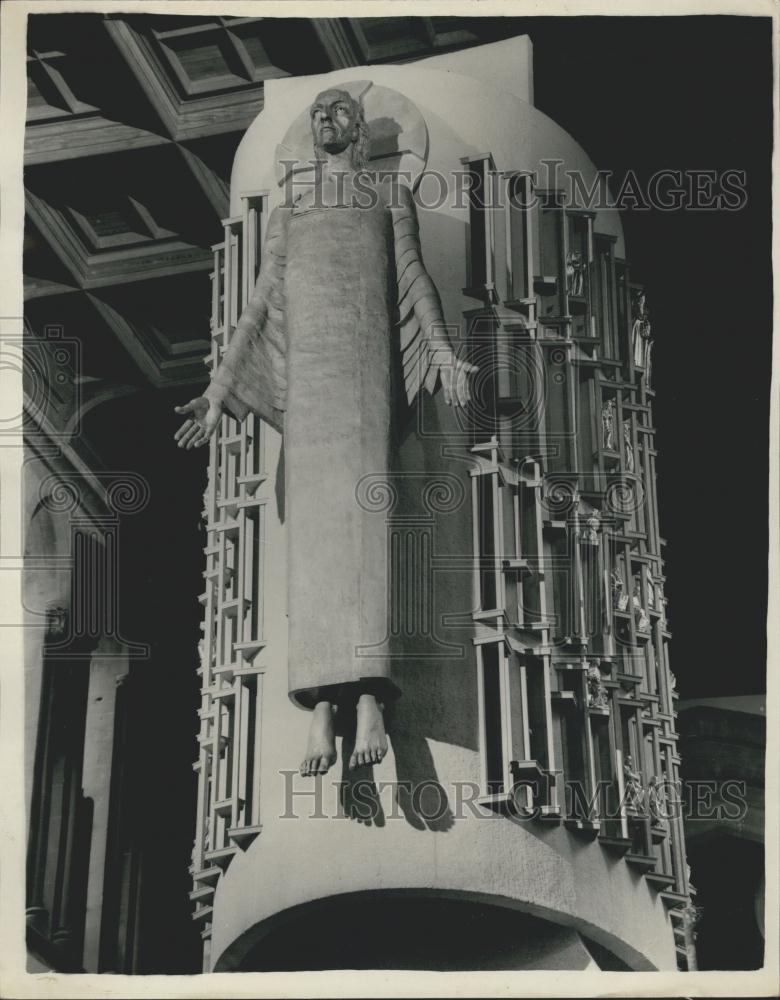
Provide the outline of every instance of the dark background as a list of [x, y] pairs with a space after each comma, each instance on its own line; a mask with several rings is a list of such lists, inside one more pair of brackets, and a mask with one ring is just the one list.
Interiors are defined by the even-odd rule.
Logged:
[[[622, 217], [632, 278], [645, 283], [653, 323], [656, 442], [661, 535], [667, 540], [666, 560], [672, 664], [682, 698], [759, 693], [765, 691], [769, 418], [772, 317], [771, 227], [772, 83], [771, 22], [768, 18], [707, 16], [703, 17], [570, 17], [512, 18], [513, 34], [528, 33], [534, 48], [534, 103], [576, 139], [600, 169], [613, 171], [618, 185], [628, 169], [634, 171], [644, 189], [655, 170], [745, 170], [748, 202], [741, 211], [623, 211]], [[500, 32], [507, 19], [491, 18]]]
[[671, 658], [682, 697], [756, 694], [765, 691], [768, 491], [768, 432], [772, 318], [771, 211], [772, 93], [771, 22], [765, 18], [710, 16], [702, 17], [539, 18], [513, 19], [519, 32], [529, 33], [534, 47], [535, 104], [577, 139], [599, 168], [613, 171], [619, 180], [630, 168], [643, 184], [657, 169], [745, 170], [748, 202], [740, 212], [624, 211], [622, 215], [632, 276], [645, 283], [653, 322], [656, 441], [661, 534], [667, 539], [667, 592], [672, 633]]

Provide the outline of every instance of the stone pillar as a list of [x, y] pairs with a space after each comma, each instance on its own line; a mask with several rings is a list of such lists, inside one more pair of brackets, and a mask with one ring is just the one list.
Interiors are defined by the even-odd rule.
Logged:
[[63, 968], [79, 968], [81, 963], [82, 926], [80, 918], [86, 885], [86, 852], [90, 807], [83, 797], [81, 783], [85, 733], [84, 729], [88, 675], [88, 652], [78, 643], [69, 642], [69, 611], [59, 604], [47, 608], [46, 638], [42, 646], [41, 709], [38, 722], [38, 742], [35, 764], [35, 784], [31, 807], [28, 858], [28, 923], [35, 931], [47, 937], [56, 948]]
[[83, 797], [82, 782], [88, 666], [86, 662], [72, 664], [65, 674], [68, 690], [62, 700], [67, 709], [68, 717], [64, 735], [64, 754], [61, 831], [57, 864], [57, 878], [51, 917], [51, 941], [76, 965], [81, 966], [82, 937], [83, 931], [81, 922], [87, 875], [88, 827], [90, 822], [91, 804]]
[[140, 944], [139, 926], [142, 880], [142, 859], [134, 822], [135, 811], [140, 807], [141, 795], [134, 767], [132, 736], [134, 730], [138, 732], [138, 723], [133, 723], [134, 705], [137, 697], [131, 673], [122, 673], [116, 680], [110, 787], [105, 848], [105, 882], [102, 895], [103, 905], [100, 922], [100, 935], [98, 971], [128, 974], [136, 971]]
[[[54, 756], [55, 679], [52, 668], [47, 670], [44, 661], [44, 652], [47, 641], [56, 641], [64, 634], [68, 613], [61, 603], [52, 600], [46, 607], [46, 630], [28, 628], [25, 643], [25, 657], [28, 680], [27, 696], [29, 700], [36, 691], [39, 699], [39, 709], [37, 715], [28, 710], [34, 742], [28, 748], [27, 756], [29, 777], [27, 814], [29, 823], [28, 836], [27, 882], [27, 924], [46, 936], [49, 930], [49, 914], [45, 901], [44, 887], [46, 876], [50, 821], [52, 812]], [[36, 680], [34, 685], [29, 682], [32, 677]]]
[[100, 930], [103, 912], [112, 762], [117, 687], [128, 673], [128, 658], [124, 647], [111, 638], [103, 638], [91, 659], [86, 719], [86, 736], [82, 782], [84, 795], [94, 803], [89, 853], [89, 862], [84, 939], [83, 965], [86, 972], [97, 972], [99, 962]]

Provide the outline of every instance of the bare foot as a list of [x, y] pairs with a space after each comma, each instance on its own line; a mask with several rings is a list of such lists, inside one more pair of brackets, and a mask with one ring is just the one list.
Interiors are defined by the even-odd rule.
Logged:
[[300, 767], [300, 774], [304, 776], [313, 776], [319, 774], [325, 774], [336, 761], [336, 753], [333, 714], [333, 708], [330, 702], [324, 701], [317, 703], [313, 711], [305, 757]]
[[388, 746], [384, 724], [382, 708], [374, 695], [364, 694], [359, 697], [357, 708], [357, 720], [354, 750], [350, 758], [349, 766], [351, 770], [357, 767], [380, 763], [387, 752]]

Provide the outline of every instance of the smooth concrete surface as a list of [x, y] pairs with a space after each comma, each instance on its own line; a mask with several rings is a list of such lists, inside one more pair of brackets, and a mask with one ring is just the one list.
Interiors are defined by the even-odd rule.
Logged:
[[415, 62], [414, 67], [471, 77], [483, 83], [488, 83], [498, 90], [503, 90], [530, 104], [534, 103], [533, 90], [533, 48], [529, 36], [519, 36], [492, 43], [428, 57]]

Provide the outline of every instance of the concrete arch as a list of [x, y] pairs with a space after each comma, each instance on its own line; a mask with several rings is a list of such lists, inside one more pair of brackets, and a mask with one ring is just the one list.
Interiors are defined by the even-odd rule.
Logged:
[[[334, 912], [347, 908], [356, 911], [369, 902], [381, 902], [385, 911], [389, 902], [405, 902], [416, 906], [424, 902], [455, 903], [462, 913], [470, 903], [483, 917], [487, 909], [523, 916], [526, 939], [531, 938], [536, 952], [534, 968], [567, 969], [586, 968], [588, 959], [596, 965], [581, 938], [590, 938], [613, 956], [616, 965], [635, 971], [656, 971], [656, 967], [642, 955], [620, 940], [583, 920], [564, 919], [560, 913], [552, 909], [528, 904], [512, 897], [484, 892], [421, 886], [417, 888], [375, 889], [330, 894], [289, 907], [270, 916], [244, 931], [219, 957], [214, 965], [214, 972], [256, 971], [246, 966], [253, 953], [271, 938], [275, 954], [285, 933], [299, 941], [298, 925], [315, 915], [327, 918], [323, 923], [333, 923]], [[376, 927], [377, 936], [381, 938], [389, 928]], [[523, 949], [514, 953], [519, 964], [523, 960]], [[520, 964], [500, 967], [521, 969], [527, 966]], [[489, 954], [485, 968], [491, 968]], [[544, 939], [546, 947], [539, 947]]]

